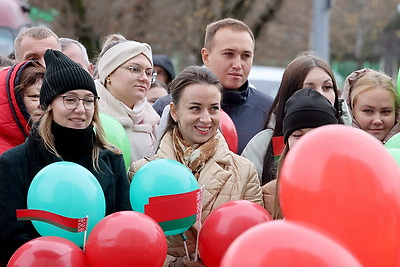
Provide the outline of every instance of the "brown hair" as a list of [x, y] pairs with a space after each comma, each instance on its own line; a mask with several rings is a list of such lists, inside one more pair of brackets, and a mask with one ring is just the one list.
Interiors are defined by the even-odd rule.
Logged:
[[[217, 86], [220, 91], [222, 100], [223, 85], [222, 85], [214, 73], [209, 70], [208, 68], [196, 66], [189, 66], [184, 69], [169, 85], [169, 90], [171, 94], [173, 103], [178, 106], [184, 90], [186, 87], [192, 84], [200, 84], [213, 85]], [[163, 135], [174, 128], [178, 125], [173, 119], [170, 112], [168, 117], [168, 121]]]
[[39, 62], [35, 61], [30, 61], [33, 63], [27, 65], [22, 71], [20, 77], [19, 84], [15, 87], [15, 91], [23, 93], [26, 88], [32, 85], [33, 85], [43, 78], [45, 73], [45, 69]]
[[251, 37], [252, 41], [253, 39], [253, 44], [255, 44], [255, 39], [253, 34], [250, 28], [243, 22], [239, 20], [231, 18], [224, 18], [226, 19], [219, 20], [214, 22], [207, 25], [206, 30], [204, 42], [204, 46], [207, 50], [211, 51], [213, 44], [214, 38], [217, 31], [222, 28], [229, 28], [234, 31], [243, 31], [248, 32]]
[[[272, 116], [275, 116], [275, 123], [273, 136], [282, 136], [283, 134], [282, 123], [283, 125], [284, 108], [286, 101], [298, 90], [303, 88], [304, 81], [307, 75], [313, 68], [318, 67], [324, 70], [330, 77], [333, 83], [333, 89], [335, 93], [335, 101], [334, 106], [336, 110], [336, 117], [341, 125], [343, 121], [341, 117], [341, 109], [339, 101], [339, 94], [335, 78], [332, 70], [327, 62], [320, 58], [308, 52], [304, 52], [288, 64], [283, 75], [281, 83], [276, 96], [269, 111], [264, 128], [267, 129]], [[276, 166], [274, 162], [272, 142], [270, 142], [263, 161], [262, 184], [264, 184], [276, 178]]]

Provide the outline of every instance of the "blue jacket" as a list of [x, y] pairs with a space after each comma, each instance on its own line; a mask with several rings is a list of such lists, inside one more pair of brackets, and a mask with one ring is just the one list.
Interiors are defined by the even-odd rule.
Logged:
[[236, 127], [238, 135], [238, 150], [237, 154], [241, 154], [244, 148], [251, 138], [263, 129], [268, 112], [274, 99], [270, 96], [265, 94], [260, 91], [249, 86], [248, 81], [237, 90], [239, 91], [225, 90], [223, 94], [223, 99], [222, 108], [232, 119]]

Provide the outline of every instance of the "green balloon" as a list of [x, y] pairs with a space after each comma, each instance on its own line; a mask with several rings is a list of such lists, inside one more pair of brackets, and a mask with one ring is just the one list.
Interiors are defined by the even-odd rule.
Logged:
[[111, 144], [117, 147], [122, 151], [125, 164], [127, 170], [129, 169], [131, 158], [131, 151], [130, 147], [131, 147], [129, 139], [127, 134], [125, 130], [121, 124], [117, 120], [110, 116], [106, 114], [100, 113], [100, 119], [104, 129], [107, 141]]
[[388, 148], [387, 150], [392, 156], [395, 160], [399, 167], [400, 165], [400, 149], [394, 148]]
[[[34, 209], [46, 211], [70, 218], [83, 218], [88, 216], [88, 234], [92, 229], [105, 216], [106, 208], [105, 197], [101, 186], [96, 178], [90, 171], [78, 164], [66, 161], [60, 161], [48, 165], [39, 171], [35, 176], [29, 188], [27, 198], [27, 205], [28, 209]], [[33, 220], [32, 223], [40, 235], [45, 236], [56, 236], [68, 239], [81, 247], [83, 246], [84, 233], [69, 232], [52, 224], [42, 221]]]
[[[133, 210], [139, 212], [144, 213], [152, 217], [151, 215], [145, 212], [146, 207], [150, 202], [152, 197], [168, 196], [172, 197], [179, 194], [191, 192], [199, 189], [199, 185], [196, 179], [190, 170], [182, 164], [174, 160], [168, 159], [157, 159], [148, 163], [138, 170], [134, 176], [130, 186], [130, 202]], [[188, 216], [175, 216], [176, 214], [181, 215], [182, 206], [178, 205], [174, 206], [172, 205], [165, 205], [164, 210], [161, 212], [173, 215], [176, 219], [158, 222], [166, 235], [176, 235], [184, 232], [192, 226], [196, 220], [196, 215], [192, 214]]]
[[398, 133], [394, 135], [384, 144], [385, 148], [393, 148], [400, 149], [400, 133]]

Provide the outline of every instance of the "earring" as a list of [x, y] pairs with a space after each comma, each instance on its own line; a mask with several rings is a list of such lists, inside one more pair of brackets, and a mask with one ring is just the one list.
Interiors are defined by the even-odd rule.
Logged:
[[111, 82], [109, 75], [106, 79], [106, 83], [111, 83]]

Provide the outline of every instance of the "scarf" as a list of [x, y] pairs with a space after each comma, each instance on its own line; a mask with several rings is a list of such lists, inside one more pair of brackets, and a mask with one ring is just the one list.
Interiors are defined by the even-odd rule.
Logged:
[[29, 161], [28, 160], [29, 178], [32, 179], [44, 167], [52, 163], [64, 160], [67, 160], [79, 164], [92, 171], [92, 153], [94, 138], [93, 125], [85, 129], [72, 129], [61, 126], [53, 122], [51, 128], [56, 141], [55, 146], [57, 151], [62, 157], [61, 159], [49, 151], [46, 147], [38, 131], [38, 124], [34, 124], [27, 140], [27, 150]]
[[135, 132], [155, 133], [154, 127], [159, 123], [160, 119], [158, 115], [148, 102], [144, 99], [136, 103], [132, 109], [127, 106], [122, 102], [117, 99], [97, 80], [95, 82], [98, 93], [100, 97], [99, 104], [99, 108], [100, 112], [107, 114], [111, 116], [119, 122], [124, 128], [129, 127]]
[[206, 143], [200, 144], [191, 145], [183, 139], [176, 126], [172, 132], [173, 145], [175, 149], [175, 152], [177, 160], [189, 168], [197, 179], [198, 179], [201, 171], [204, 167], [206, 162], [213, 156], [216, 150], [218, 141], [215, 135], [210, 138]]
[[74, 162], [86, 167], [90, 166], [92, 161], [92, 152], [94, 144], [94, 135], [93, 124], [84, 129], [75, 129], [62, 126], [52, 121], [51, 129], [53, 134], [55, 138], [55, 147], [57, 151], [61, 156], [64, 160]]

